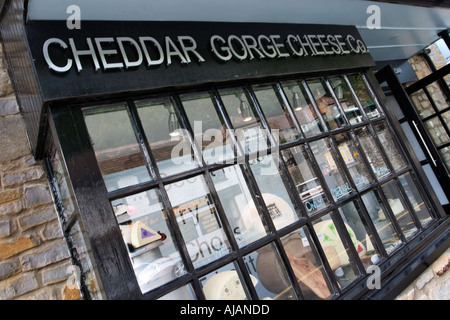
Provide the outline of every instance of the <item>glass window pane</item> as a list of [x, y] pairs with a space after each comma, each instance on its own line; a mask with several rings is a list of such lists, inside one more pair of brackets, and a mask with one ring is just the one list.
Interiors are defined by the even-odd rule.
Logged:
[[113, 208], [122, 233], [123, 239], [128, 248], [130, 257], [141, 289], [144, 293], [165, 284], [170, 281], [177, 278], [185, 273], [185, 268], [180, 256], [177, 244], [174, 241], [171, 227], [161, 203], [158, 195], [155, 190], [150, 190], [112, 201]]
[[445, 112], [441, 114], [442, 116], [443, 121], [445, 125], [446, 125], [449, 130], [450, 128], [450, 111], [446, 111], [448, 112]]
[[252, 280], [259, 299], [278, 300], [296, 300], [296, 296], [293, 289], [284, 265], [274, 244], [269, 244], [254, 252], [243, 257], [246, 266]]
[[310, 147], [321, 170], [330, 191], [335, 201], [341, 200], [343, 198], [349, 195], [353, 191], [349, 182], [347, 178], [340, 167], [340, 166], [333, 155], [328, 139], [322, 139], [310, 143]]
[[368, 161], [374, 174], [375, 174], [378, 179], [380, 179], [390, 174], [390, 171], [383, 158], [380, 151], [377, 146], [369, 130], [365, 127], [359, 128], [355, 130], [356, 135]]
[[352, 138], [352, 135], [348, 132], [346, 133], [342, 133], [334, 136], [336, 142], [341, 155], [358, 190], [360, 190], [368, 185], [372, 183], [372, 179], [368, 169], [364, 163], [360, 154]]
[[330, 289], [328, 276], [325, 271], [323, 264], [308, 230], [305, 226], [299, 229], [282, 238], [283, 247], [285, 251], [305, 299], [309, 300], [326, 299], [330, 297], [332, 290]]
[[249, 154], [268, 149], [269, 145], [268, 138], [265, 129], [264, 129], [258, 116], [254, 109], [253, 104], [251, 104], [245, 91], [241, 88], [234, 89], [223, 89], [218, 91], [233, 126], [236, 138], [245, 154]]
[[387, 217], [381, 201], [376, 191], [370, 191], [362, 196], [362, 199], [370, 217], [386, 250], [388, 254], [394, 251], [401, 243], [401, 241], [397, 235], [391, 222]]
[[292, 109], [293, 109], [295, 116], [298, 121], [305, 136], [309, 137], [317, 135], [324, 131], [324, 129], [321, 123], [305, 89], [301, 83], [296, 82], [292, 81], [293, 82], [286, 82], [282, 83], [283, 89]]
[[[277, 157], [269, 156], [265, 156], [251, 161], [250, 167], [258, 186], [268, 211], [277, 230], [287, 226], [298, 220], [297, 214], [282, 175], [279, 170]], [[257, 209], [253, 201], [247, 206], [255, 217], [257, 217]], [[263, 233], [262, 229], [258, 232]]]
[[399, 180], [413, 208], [415, 213], [419, 220], [423, 227], [432, 220], [429, 210], [422, 197], [418, 190], [413, 178], [409, 172], [399, 177]]
[[329, 205], [329, 201], [311, 164], [307, 154], [304, 149], [304, 146], [296, 146], [282, 151], [283, 158], [285, 161], [289, 172], [295, 184], [297, 191], [308, 214], [312, 214], [324, 208]]
[[136, 102], [138, 113], [140, 117], [142, 125], [149, 143], [160, 173], [162, 177], [168, 176], [197, 167], [198, 165], [194, 159], [187, 131], [183, 129], [175, 113], [175, 107], [169, 97], [157, 98]]
[[432, 105], [429, 100], [424, 90], [420, 88], [420, 90], [410, 95], [410, 98], [421, 118], [425, 118], [434, 114], [435, 112]]
[[396, 181], [390, 181], [382, 186], [383, 191], [391, 209], [403, 233], [407, 239], [411, 237], [417, 230], [417, 229], [412, 219], [411, 214], [406, 204], [404, 199], [399, 190], [395, 182]]
[[405, 160], [394, 141], [392, 134], [384, 122], [373, 124], [374, 129], [382, 146], [394, 169], [394, 170], [398, 170], [405, 167], [407, 165]]
[[374, 245], [373, 238], [368, 228], [366, 219], [365, 219], [357, 202], [352, 201], [339, 208], [339, 212], [344, 222], [349, 233], [350, 237], [361, 260], [361, 261], [366, 269], [370, 266], [378, 263], [380, 256]]
[[371, 96], [367, 87], [364, 82], [363, 78], [358, 73], [353, 75], [349, 75], [348, 78], [351, 85], [362, 106], [364, 111], [369, 119], [371, 119], [380, 116], [381, 114]]
[[442, 123], [438, 117], [435, 117], [425, 122], [425, 125], [427, 129], [429, 136], [430, 136], [437, 147], [446, 143], [450, 142], [450, 138], [445, 130], [445, 129], [442, 124]]
[[278, 130], [279, 138], [279, 142], [281, 143], [291, 142], [297, 140], [300, 136], [296, 129], [294, 124], [288, 113], [286, 107], [277, 94], [274, 85], [260, 85], [252, 87], [257, 98], [260, 106], [267, 120], [269, 126], [272, 131]]
[[344, 78], [340, 76], [330, 77], [328, 79], [341, 106], [349, 122], [353, 125], [362, 122], [364, 119], [360, 109], [359, 109], [358, 105], [354, 99], [350, 89], [347, 84]]
[[206, 92], [201, 93], [185, 94], [180, 96], [191, 127], [193, 131], [195, 142], [202, 153], [203, 159], [207, 164], [220, 163], [224, 163], [234, 158], [234, 148], [231, 139], [227, 138], [227, 131], [224, 123], [218, 114], [211, 98], [210, 93]]
[[239, 165], [228, 167], [212, 172], [211, 176], [221, 203], [230, 224], [239, 247], [242, 247], [267, 235], [266, 229], [257, 210], [253, 204], [252, 197], [248, 188], [246, 180]]
[[[347, 251], [329, 214], [328, 214], [323, 217], [313, 222], [313, 226], [331, 268], [334, 272], [336, 279], [343, 288], [354, 280], [357, 276], [352, 265]], [[350, 234], [352, 230], [348, 230]]]
[[312, 80], [307, 80], [308, 86], [322, 115], [329, 129], [332, 130], [346, 125], [346, 122], [339, 109], [335, 101], [324, 80], [325, 79], [316, 79]]
[[176, 219], [194, 266], [198, 268], [222, 257], [230, 252], [229, 242], [224, 232], [223, 227], [205, 182], [203, 176], [197, 176], [189, 179], [170, 184], [166, 188]]
[[173, 301], [178, 300], [197, 300], [193, 289], [192, 288], [191, 284], [186, 285], [174, 290], [167, 294], [159, 298], [158, 300], [169, 300]]
[[102, 175], [108, 191], [111, 191], [151, 180], [146, 164], [145, 159], [136, 138], [125, 104], [119, 104], [117, 105], [103, 106], [84, 109], [83, 112], [85, 121]]
[[450, 104], [445, 97], [445, 96], [440, 87], [438, 82], [434, 82], [426, 87], [428, 92], [431, 96], [436, 107], [437, 107], [438, 111], [440, 111], [449, 107], [450, 107]]
[[448, 170], [450, 171], [450, 147], [447, 147], [440, 149], [439, 152]]
[[[244, 284], [239, 275], [237, 267], [234, 263], [230, 263], [206, 275], [201, 281], [204, 293], [207, 300], [251, 300], [247, 296], [244, 289]], [[259, 281], [253, 276], [251, 276], [252, 282], [255, 284]]]
[[423, 151], [422, 147], [419, 143], [412, 130], [411, 127], [408, 122], [403, 122], [401, 124], [403, 131], [404, 131], [409, 143], [410, 143], [414, 151], [414, 152], [420, 162], [421, 161], [426, 160], [426, 156]]

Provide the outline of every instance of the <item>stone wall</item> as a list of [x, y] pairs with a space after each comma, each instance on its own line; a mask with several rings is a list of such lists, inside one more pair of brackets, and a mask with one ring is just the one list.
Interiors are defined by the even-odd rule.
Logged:
[[48, 182], [42, 161], [35, 161], [30, 149], [23, 120], [20, 113], [6, 68], [6, 62], [0, 45], [0, 300], [39, 299], [80, 299], [80, 294], [68, 280], [72, 274], [71, 262], [69, 252], [63, 236], [50, 191]]
[[450, 267], [450, 247], [446, 252], [429, 267], [395, 299], [398, 300], [450, 300], [450, 271], [448, 270]]

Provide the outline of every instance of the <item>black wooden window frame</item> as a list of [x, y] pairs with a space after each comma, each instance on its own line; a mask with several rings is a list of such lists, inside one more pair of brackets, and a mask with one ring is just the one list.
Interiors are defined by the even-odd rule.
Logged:
[[[63, 224], [64, 234], [69, 235], [72, 226], [77, 222], [84, 225], [105, 296], [109, 299], [157, 299], [174, 290], [190, 283], [198, 299], [205, 299], [200, 278], [209, 273], [231, 262], [237, 263], [247, 296], [253, 299], [258, 297], [243, 260], [244, 256], [270, 243], [275, 245], [285, 266], [297, 299], [302, 299], [303, 295], [280, 239], [284, 236], [302, 227], [307, 227], [330, 280], [329, 287], [336, 293], [330, 299], [359, 298], [368, 292], [366, 281], [368, 277], [338, 211], [339, 206], [355, 201], [359, 204], [374, 239], [374, 246], [383, 257], [379, 264], [384, 278], [417, 248], [426, 245], [425, 238], [436, 231], [443, 215], [441, 210], [422, 188], [423, 173], [415, 156], [410, 154], [398, 136], [399, 124], [391, 117], [386, 115], [386, 109], [370, 74], [365, 70], [346, 70], [339, 72], [269, 78], [256, 81], [238, 81], [221, 85], [204, 86], [181, 90], [169, 90], [149, 93], [145, 95], [124, 94], [87, 101], [80, 100], [55, 102], [48, 106], [49, 122], [54, 143], [61, 149], [79, 211]], [[216, 108], [229, 130], [233, 128], [217, 89], [241, 87], [245, 88], [266, 130], [271, 130], [251, 86], [257, 84], [273, 84], [292, 116], [293, 111], [281, 87], [280, 82], [291, 80], [301, 81], [309, 94], [304, 80], [337, 75], [345, 77], [349, 74], [360, 74], [381, 114], [374, 118], [368, 118], [362, 110], [364, 121], [329, 131], [324, 125], [325, 132], [312, 137], [301, 136], [297, 141], [279, 145], [280, 168], [289, 185], [294, 185], [281, 156], [281, 151], [292, 146], [305, 145], [316, 174], [327, 193], [330, 204], [323, 209], [309, 216], [297, 194], [293, 196], [294, 204], [301, 213], [299, 220], [280, 230], [276, 230], [263, 200], [256, 202], [268, 222], [270, 234], [242, 248], [237, 245], [209, 173], [231, 164], [205, 164], [198, 149], [194, 151], [202, 165], [195, 169], [168, 177], [161, 177], [133, 101], [163, 95], [170, 95], [176, 103], [178, 118], [192, 135], [192, 131], [178, 95], [186, 92], [207, 91], [211, 93]], [[198, 175], [203, 176], [214, 202], [214, 206], [223, 223], [223, 227], [232, 248], [230, 253], [211, 263], [196, 269], [191, 260], [174, 214], [168, 215], [174, 238], [178, 245], [187, 273], [152, 291], [142, 294], [138, 284], [110, 202], [123, 197], [152, 189], [156, 190], [167, 213], [173, 210], [164, 185]], [[125, 101], [141, 149], [144, 153], [152, 180], [144, 183], [109, 192], [106, 190], [82, 114], [82, 108]], [[348, 179], [353, 190], [350, 195], [336, 202], [329, 193], [327, 184], [307, 143], [325, 138], [330, 141], [333, 156], [347, 177], [351, 177], [346, 165], [335, 143], [330, 140], [333, 135], [344, 132], [351, 132], [362, 127], [368, 127], [390, 171], [389, 175], [380, 180], [369, 170], [373, 183], [358, 191], [352, 178]], [[398, 177], [408, 172], [417, 181], [416, 185], [433, 219], [425, 228], [420, 224], [412, 206], [401, 187], [400, 189], [418, 230], [411, 239], [406, 240], [381, 189], [382, 184], [392, 181], [399, 185]], [[349, 255], [350, 260], [360, 276], [343, 289], [338, 285], [313, 227], [313, 221], [330, 213]], [[362, 202], [361, 195], [372, 190], [377, 191], [396, 232], [403, 242], [393, 253], [387, 254], [375, 228]], [[377, 123], [385, 123], [408, 166], [398, 170], [394, 169], [373, 128]], [[241, 165], [248, 181], [248, 186], [255, 200], [262, 199], [248, 162], [254, 155], [247, 155], [245, 163]], [[291, 116], [298, 133], [302, 132], [296, 117]], [[353, 98], [362, 111], [359, 99], [351, 88]], [[363, 149], [353, 137], [357, 149], [364, 156]], [[315, 106], [315, 100], [310, 96], [311, 103]], [[364, 155], [365, 165], [370, 168]], [[316, 113], [322, 123], [321, 114]], [[196, 148], [191, 138], [192, 147]], [[51, 165], [49, 171], [51, 178]]]

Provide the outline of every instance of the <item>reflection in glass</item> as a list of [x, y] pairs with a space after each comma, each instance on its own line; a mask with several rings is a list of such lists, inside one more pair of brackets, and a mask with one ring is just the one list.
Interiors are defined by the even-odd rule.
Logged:
[[160, 173], [162, 177], [167, 176], [194, 168], [198, 166], [193, 156], [188, 136], [186, 130], [182, 129], [175, 113], [174, 106], [169, 97], [157, 98], [136, 102], [138, 113], [140, 117], [142, 125], [149, 143]]
[[435, 113], [435, 111], [432, 106], [424, 90], [420, 88], [420, 90], [410, 95], [410, 98], [414, 105], [419, 115], [422, 119], [427, 117], [430, 116]]
[[339, 102], [349, 122], [353, 125], [362, 122], [364, 119], [362, 114], [358, 106], [358, 105], [354, 99], [350, 89], [347, 84], [344, 78], [340, 76], [335, 76], [333, 77], [329, 77], [328, 79], [332, 88], [333, 88], [335, 95]]
[[224, 163], [234, 158], [234, 150], [232, 140], [228, 136], [229, 132], [221, 118], [219, 117], [210, 95], [207, 91], [201, 93], [185, 94], [180, 96], [191, 127], [193, 131], [195, 142], [202, 154], [204, 160], [207, 164], [220, 163]]
[[403, 197], [394, 181], [390, 181], [382, 186], [382, 189], [389, 204], [390, 208], [394, 215], [403, 233], [407, 239], [411, 237], [417, 230], [408, 208]]
[[255, 206], [244, 176], [239, 165], [231, 166], [212, 172], [211, 175], [216, 190], [223, 208], [227, 216], [232, 231], [240, 248], [267, 235], [266, 229]]
[[392, 224], [390, 220], [385, 213], [385, 209], [384, 209], [378, 194], [374, 191], [370, 191], [362, 196], [362, 199], [370, 217], [386, 250], [388, 254], [394, 251], [401, 243], [401, 241], [397, 235]]
[[440, 111], [449, 107], [450, 107], [450, 103], [449, 102], [446, 98], [438, 82], [436, 81], [426, 87], [428, 92], [430, 95], [438, 111]]
[[328, 277], [324, 269], [323, 263], [318, 255], [317, 250], [306, 227], [302, 227], [286, 236], [281, 239], [283, 246], [292, 268], [300, 286], [302, 292], [306, 300], [326, 299], [331, 296], [331, 290], [328, 284], [329, 282]]
[[448, 170], [450, 171], [450, 147], [447, 147], [440, 149], [439, 152]]
[[108, 191], [111, 191], [151, 180], [146, 164], [145, 159], [136, 138], [125, 104], [119, 104], [117, 105], [103, 106], [83, 109], [83, 113], [85, 121], [103, 178]]
[[346, 122], [339, 109], [335, 101], [324, 80], [325, 79], [316, 79], [312, 80], [307, 80], [308, 86], [313, 96], [318, 107], [319, 111], [322, 115], [327, 125], [330, 130], [336, 129], [346, 125]]
[[[244, 283], [240, 278], [237, 265], [230, 263], [206, 275], [202, 280], [202, 285], [206, 300], [251, 300], [247, 296], [244, 289]], [[253, 284], [256, 285], [258, 281], [254, 276], [251, 276]]]
[[383, 158], [380, 150], [376, 144], [374, 139], [370, 132], [366, 127], [362, 127], [355, 130], [356, 135], [374, 174], [376, 175], [377, 179], [383, 178], [391, 173]]
[[392, 134], [384, 122], [374, 124], [374, 128], [380, 142], [382, 146], [394, 169], [394, 170], [398, 170], [405, 167], [407, 165], [405, 160], [394, 141]]
[[322, 139], [310, 143], [310, 147], [321, 170], [330, 191], [335, 201], [341, 200], [343, 198], [349, 195], [353, 191], [349, 182], [332, 153], [330, 142], [326, 139]]
[[366, 221], [357, 202], [353, 201], [346, 204], [338, 209], [349, 233], [350, 237], [361, 260], [361, 261], [366, 269], [370, 266], [379, 263], [380, 255], [374, 247], [374, 241], [370, 232]]
[[350, 131], [345, 133], [338, 134], [334, 136], [341, 155], [358, 190], [361, 190], [372, 182], [372, 179], [368, 170], [368, 169], [364, 163], [360, 154], [354, 143]]
[[363, 78], [358, 74], [354, 74], [352, 75], [348, 75], [347, 77], [354, 91], [362, 106], [365, 113], [369, 119], [377, 117], [381, 115], [369, 92], [369, 90], [365, 84]]
[[[357, 277], [349, 257], [348, 252], [343, 243], [337, 231], [334, 223], [329, 214], [328, 214], [313, 222], [313, 226], [331, 268], [334, 272], [336, 279], [343, 288], [350, 283]], [[348, 229], [350, 235], [354, 234], [352, 230]]]
[[275, 244], [269, 244], [254, 252], [253, 252], [243, 257], [244, 262], [251, 277], [259, 299], [280, 300], [296, 300], [296, 295], [295, 294], [283, 263], [276, 248]]
[[281, 84], [283, 88], [286, 96], [291, 106], [305, 136], [308, 137], [316, 135], [321, 133], [324, 129], [321, 124], [316, 112], [306, 92], [304, 87], [300, 83], [292, 81], [293, 82], [286, 82]]
[[[250, 163], [250, 167], [258, 186], [262, 196], [276, 229], [278, 230], [289, 225], [298, 220], [298, 216], [292, 201], [289, 195], [288, 190], [278, 167], [278, 161], [277, 156], [265, 156], [254, 160]], [[252, 201], [248, 206], [248, 208], [257, 221], [258, 214], [256, 205]], [[265, 232], [260, 225], [259, 228], [258, 233], [263, 233]]]
[[424, 226], [429, 223], [432, 219], [429, 211], [422, 197], [419, 192], [412, 176], [409, 172], [399, 177], [399, 180], [414, 210], [414, 211], [422, 226]]
[[429, 135], [433, 140], [433, 141], [437, 147], [449, 142], [450, 142], [450, 138], [445, 129], [442, 123], [438, 117], [435, 117], [425, 122], [425, 125], [427, 129]]
[[169, 300], [173, 301], [178, 300], [196, 300], [196, 297], [193, 289], [191, 284], [187, 284], [187, 285], [181, 287], [174, 290], [156, 300]]
[[267, 135], [261, 124], [261, 122], [257, 114], [250, 103], [246, 94], [242, 88], [238, 88], [234, 89], [223, 89], [218, 91], [233, 126], [236, 138], [245, 154], [249, 154], [268, 149], [269, 145]]
[[303, 146], [297, 146], [283, 150], [282, 154], [297, 191], [308, 214], [312, 214], [324, 208], [329, 205], [329, 201], [320, 183], [320, 181], [316, 175], [305, 151]]
[[289, 115], [286, 107], [276, 93], [276, 88], [271, 85], [262, 85], [258, 86], [252, 86], [253, 89], [259, 104], [267, 120], [269, 126], [272, 131], [278, 130], [279, 137], [279, 141], [281, 144], [294, 141], [298, 139], [299, 135], [292, 120]]
[[112, 201], [112, 205], [125, 243], [127, 246], [139, 285], [144, 293], [162, 285], [184, 274], [184, 265], [181, 259], [177, 246], [174, 242], [168, 220], [158, 196], [155, 190], [150, 190]]
[[167, 185], [166, 188], [174, 213], [194, 267], [198, 268], [222, 257], [230, 252], [229, 242], [225, 234], [214, 204], [211, 198], [203, 176], [197, 176], [192, 178]]

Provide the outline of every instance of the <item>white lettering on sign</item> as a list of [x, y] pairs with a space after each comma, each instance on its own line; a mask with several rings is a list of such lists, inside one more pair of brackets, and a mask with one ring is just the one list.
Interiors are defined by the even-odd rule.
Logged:
[[[192, 36], [185, 35], [174, 37], [166, 36], [162, 41], [150, 36], [143, 36], [136, 39], [129, 37], [105, 37], [87, 38], [83, 41], [76, 42], [72, 37], [67, 40], [56, 38], [51, 38], [45, 41], [43, 48], [44, 59], [50, 69], [58, 73], [69, 72], [75, 65], [78, 73], [88, 66], [84, 58], [84, 66], [81, 57], [88, 57], [92, 60], [95, 70], [127, 69], [136, 68], [144, 64], [148, 67], [153, 68], [164, 65], [168, 67], [176, 62], [186, 65], [195, 62], [200, 64], [206, 61], [205, 57], [200, 54], [196, 40]], [[351, 35], [316, 34], [300, 35], [290, 34], [284, 38], [278, 34], [260, 35], [256, 36], [248, 35], [231, 35], [224, 37], [220, 35], [212, 35], [209, 41], [210, 51], [213, 57], [223, 63], [231, 60], [240, 61], [263, 60], [292, 58], [336, 55], [363, 54], [369, 51], [363, 42]]]

